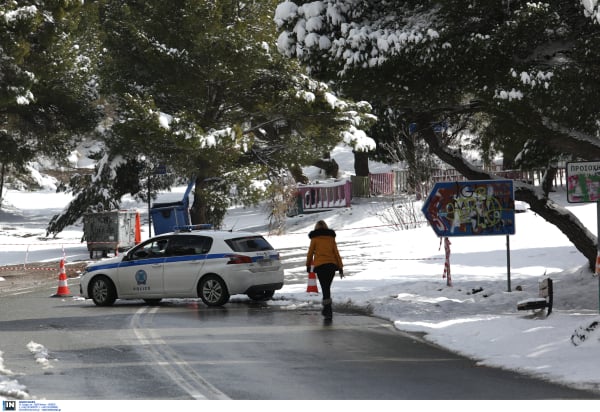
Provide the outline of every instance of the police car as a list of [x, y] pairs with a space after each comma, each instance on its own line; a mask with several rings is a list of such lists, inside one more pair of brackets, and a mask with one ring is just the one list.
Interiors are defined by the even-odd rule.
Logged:
[[243, 294], [254, 300], [266, 300], [271, 298], [275, 292], [283, 287], [284, 275], [279, 253], [260, 235], [254, 233], [205, 230], [166, 233], [146, 240], [120, 256], [107, 259], [88, 265], [80, 280], [80, 294], [87, 299], [92, 299], [97, 306], [110, 306], [118, 299], [141, 299], [150, 304], [157, 304], [164, 298], [200, 298], [207, 306], [221, 306], [227, 303], [232, 295]]

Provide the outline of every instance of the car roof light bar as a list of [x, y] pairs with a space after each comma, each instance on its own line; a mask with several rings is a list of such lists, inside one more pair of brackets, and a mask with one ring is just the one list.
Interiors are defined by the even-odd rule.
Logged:
[[176, 232], [190, 232], [196, 230], [208, 230], [213, 228], [213, 224], [198, 224], [194, 225], [190, 225], [176, 226], [172, 229]]

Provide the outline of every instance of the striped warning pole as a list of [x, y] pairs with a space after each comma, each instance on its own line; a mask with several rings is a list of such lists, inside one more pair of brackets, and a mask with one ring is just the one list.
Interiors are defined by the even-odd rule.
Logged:
[[448, 237], [444, 237], [445, 257], [445, 261], [443, 278], [447, 278], [447, 286], [452, 286], [450, 267], [450, 244], [451, 244]]

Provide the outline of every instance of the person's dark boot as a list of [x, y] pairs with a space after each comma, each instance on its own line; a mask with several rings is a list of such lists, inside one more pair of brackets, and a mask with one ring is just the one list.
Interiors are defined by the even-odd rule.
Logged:
[[324, 299], [322, 303], [323, 303], [322, 315], [323, 315], [325, 319], [329, 320], [332, 319], [332, 300], [330, 299]]

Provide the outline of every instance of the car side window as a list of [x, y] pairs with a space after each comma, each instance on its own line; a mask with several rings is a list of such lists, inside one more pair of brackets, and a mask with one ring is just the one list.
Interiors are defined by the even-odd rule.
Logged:
[[178, 236], [175, 236], [170, 240], [167, 252], [167, 256], [187, 256], [192, 255], [207, 254], [212, 244], [212, 240], [210, 237], [190, 235], [182, 235]]
[[148, 259], [153, 258], [161, 257], [165, 256], [166, 251], [168, 242], [168, 238], [161, 238], [147, 243], [143, 245], [139, 248], [134, 251], [131, 256], [132, 260]]

